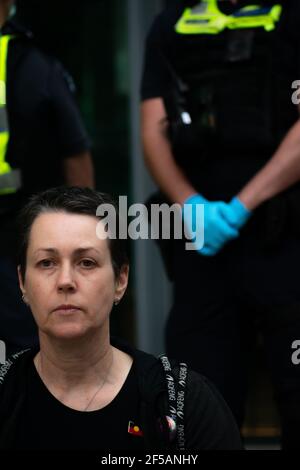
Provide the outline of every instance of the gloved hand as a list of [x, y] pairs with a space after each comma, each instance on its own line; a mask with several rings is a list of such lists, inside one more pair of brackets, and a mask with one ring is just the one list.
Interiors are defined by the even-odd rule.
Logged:
[[[184, 221], [188, 232], [190, 236], [197, 233], [197, 237], [193, 239], [197, 250], [201, 254], [205, 256], [213, 256], [221, 249], [226, 242], [239, 236], [238, 223], [242, 221], [242, 210], [236, 202], [228, 204], [221, 201], [215, 202], [210, 202], [202, 196], [198, 194], [190, 197], [184, 202], [183, 213]], [[203, 230], [203, 227], [200, 226], [200, 221], [195, 207], [200, 204], [204, 204], [204, 246], [199, 235], [199, 230]], [[188, 208], [189, 205], [193, 207]]]
[[223, 214], [223, 215], [229, 224], [238, 229], [242, 228], [246, 223], [249, 219], [252, 214], [252, 212], [246, 208], [244, 204], [240, 200], [238, 197], [234, 197], [227, 206]]

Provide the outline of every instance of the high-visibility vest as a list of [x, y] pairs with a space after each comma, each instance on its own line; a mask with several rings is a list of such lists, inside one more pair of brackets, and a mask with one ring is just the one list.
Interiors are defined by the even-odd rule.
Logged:
[[0, 36], [0, 195], [14, 193], [21, 187], [21, 173], [19, 169], [12, 169], [8, 162], [5, 160], [6, 156], [9, 139], [9, 127], [6, 104], [7, 104], [6, 82], [7, 76], [7, 58], [9, 43], [13, 36], [8, 35]]
[[269, 32], [274, 30], [282, 12], [282, 6], [278, 4], [270, 7], [265, 7], [257, 5], [250, 5], [242, 8], [230, 15], [226, 15], [219, 10], [217, 0], [202, 0], [201, 4], [193, 8], [186, 8], [176, 25], [176, 32], [182, 34], [218, 34], [227, 29], [232, 29], [255, 28], [262, 27]]

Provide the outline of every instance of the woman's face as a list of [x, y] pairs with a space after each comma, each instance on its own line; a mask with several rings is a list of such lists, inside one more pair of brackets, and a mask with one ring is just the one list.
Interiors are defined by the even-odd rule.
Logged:
[[61, 212], [43, 213], [35, 219], [31, 229], [27, 254], [27, 262], [25, 280], [23, 285], [19, 271], [20, 287], [31, 309], [37, 324], [41, 332], [59, 338], [76, 338], [100, 327], [108, 326], [110, 312], [114, 302], [122, 297], [127, 287], [128, 275], [128, 267], [124, 267], [118, 280], [115, 279], [112, 262], [107, 240], [102, 240], [96, 237], [96, 227], [99, 222], [95, 217]]

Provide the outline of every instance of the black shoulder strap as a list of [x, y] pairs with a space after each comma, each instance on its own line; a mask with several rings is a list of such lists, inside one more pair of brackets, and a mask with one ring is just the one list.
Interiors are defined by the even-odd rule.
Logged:
[[182, 363], [171, 365], [167, 356], [163, 355], [151, 365], [150, 369], [144, 371], [144, 374], [140, 377], [141, 407], [141, 412], [142, 428], [146, 444], [149, 449], [180, 450], [185, 450], [184, 411], [184, 406], [185, 388], [187, 376], [187, 365]]
[[185, 435], [184, 416], [185, 394], [187, 375], [187, 366], [185, 363], [181, 363], [172, 369], [170, 362], [167, 356], [163, 355], [159, 358], [163, 366], [165, 377], [167, 383], [168, 403], [168, 413], [166, 416], [166, 420], [169, 432], [169, 437], [170, 441], [176, 443], [176, 450], [185, 451]]
[[8, 357], [7, 361], [1, 364], [0, 365], [0, 387], [4, 380], [9, 371], [17, 360], [25, 353], [26, 353], [30, 350], [28, 349], [24, 350], [22, 350], [14, 354], [9, 358]]

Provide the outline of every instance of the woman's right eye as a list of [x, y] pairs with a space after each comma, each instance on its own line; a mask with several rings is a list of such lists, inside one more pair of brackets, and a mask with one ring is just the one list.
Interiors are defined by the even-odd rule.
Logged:
[[49, 268], [47, 267], [52, 267], [53, 260], [47, 259], [46, 259], [39, 261], [38, 265], [39, 264], [42, 267]]

